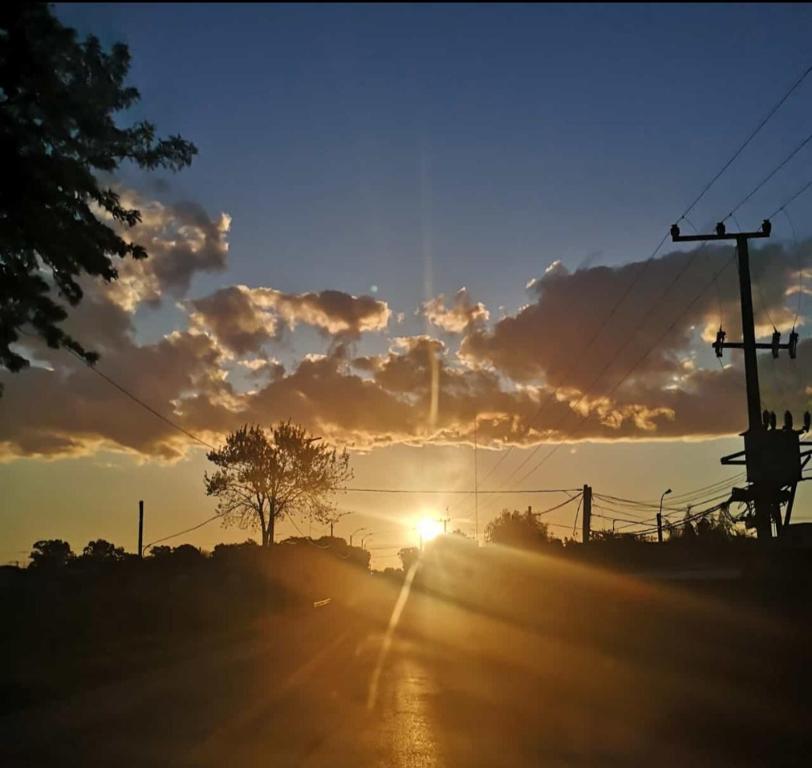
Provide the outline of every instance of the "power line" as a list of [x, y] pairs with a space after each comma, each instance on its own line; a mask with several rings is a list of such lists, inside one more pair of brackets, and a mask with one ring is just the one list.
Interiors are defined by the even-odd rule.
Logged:
[[211, 517], [196, 525], [161, 538], [149, 543], [144, 546], [144, 553], [148, 549], [160, 543], [197, 530], [203, 527], [209, 523], [224, 516], [224, 513], [219, 513]]
[[404, 489], [347, 487], [349, 488], [339, 490], [351, 492], [364, 493], [399, 494], [467, 494], [472, 495], [476, 493], [483, 494], [498, 494], [509, 493], [532, 494], [563, 493], [572, 493], [580, 491], [574, 488], [568, 489], [546, 489], [512, 490], [508, 491], [498, 490], [482, 490], [456, 489], [452, 490], [432, 489]]
[[812, 140], [812, 133], [810, 133], [765, 177], [737, 204], [734, 207], [722, 220], [723, 222], [730, 218], [785, 166], [802, 149]]
[[[810, 64], [792, 84], [776, 104], [772, 107], [718, 172], [710, 179], [697, 196], [688, 206], [678, 219], [685, 220], [687, 216], [716, 182], [728, 169], [744, 150], [812, 71]], [[589, 350], [608, 321], [630, 293], [642, 277], [648, 264], [654, 259], [667, 238], [665, 234], [652, 253], [621, 296], [615, 303], [604, 320], [598, 327], [596, 331], [583, 350], [584, 354]], [[551, 395], [550, 391], [531, 420], [535, 422]], [[513, 449], [511, 445], [506, 454], [492, 469], [488, 477]], [[526, 458], [511, 474], [506, 482], [527, 462]]]
[[215, 446], [212, 445], [159, 412], [112, 378], [97, 368], [96, 365], [88, 362], [80, 355], [72, 349], [65, 347], [66, 350], [76, 357], [95, 373], [123, 394], [151, 413], [156, 417], [174, 429], [188, 437], [194, 441], [212, 450], [216, 450]]
[[[733, 262], [734, 256], [726, 262], [722, 268], [715, 273], [711, 282], [702, 289], [676, 318], [655, 341], [653, 345], [639, 358], [616, 384], [606, 393], [607, 397], [611, 396], [629, 377], [637, 368], [672, 330], [688, 310], [698, 301], [708, 288], [712, 286], [714, 280]], [[517, 482], [522, 483], [549, 459], [555, 453], [565, 444], [559, 443], [548, 453]], [[591, 414], [587, 413], [581, 415], [578, 424]]]
[[785, 212], [786, 207], [812, 187], [812, 180], [810, 180], [785, 201], [782, 205], [766, 218], [770, 219], [774, 218], [778, 213]]
[[583, 495], [583, 491], [577, 495], [569, 498], [564, 501], [553, 506], [547, 508], [538, 512], [532, 513], [535, 516], [542, 516], [548, 514], [561, 508], [569, 504]]
[[[727, 479], [680, 494], [670, 496], [670, 501], [668, 505], [664, 505], [662, 509], [677, 509], [679, 504], [689, 503], [695, 499], [706, 498], [708, 493], [713, 494], [719, 491], [724, 487], [736, 482], [745, 476], [745, 472], [740, 472]], [[595, 493], [594, 496], [612, 502], [617, 502], [649, 509], [659, 509], [659, 502], [625, 498], [612, 495]]]
[[730, 158], [705, 186], [681, 216], [679, 220], [685, 220], [687, 216], [717, 181], [733, 163], [756, 136], [812, 71], [812, 65], [809, 65], [802, 73], [747, 137]]
[[[812, 71], [811, 64], [801, 74], [772, 108], [767, 113], [723, 166], [710, 180], [680, 216], [679, 221], [686, 220], [687, 215], [691, 212], [710, 189], [721, 177], [750, 143]], [[584, 353], [588, 351], [599, 335], [601, 331], [642, 277], [648, 264], [654, 259], [668, 236], [664, 235], [653, 251], [619, 299], [612, 307], [607, 315], [585, 347]], [[549, 392], [530, 422], [535, 422], [553, 392]], [[507, 483], [527, 462], [526, 458], [511, 474], [505, 482]], [[511, 445], [504, 458], [514, 449]], [[755, 189], [751, 194], [755, 194]], [[501, 459], [497, 464], [501, 464]], [[767, 179], [761, 184], [766, 183]]]

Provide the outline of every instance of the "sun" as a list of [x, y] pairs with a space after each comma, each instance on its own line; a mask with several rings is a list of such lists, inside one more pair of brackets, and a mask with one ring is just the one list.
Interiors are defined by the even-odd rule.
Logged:
[[417, 530], [420, 537], [423, 542], [428, 542], [438, 537], [443, 531], [443, 527], [441, 522], [434, 518], [424, 517], [419, 520], [417, 524]]

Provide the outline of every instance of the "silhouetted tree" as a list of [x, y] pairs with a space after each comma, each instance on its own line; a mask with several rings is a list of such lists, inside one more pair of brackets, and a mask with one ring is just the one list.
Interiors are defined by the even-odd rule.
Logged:
[[501, 514], [487, 524], [485, 531], [486, 542], [521, 548], [531, 548], [550, 543], [551, 539], [547, 525], [541, 521], [529, 511], [525, 512], [503, 510]]
[[418, 547], [406, 547], [399, 550], [397, 554], [401, 561], [403, 572], [407, 574], [414, 564], [418, 561], [420, 553]]
[[200, 549], [189, 544], [183, 544], [173, 548], [171, 556], [172, 560], [178, 564], [183, 565], [194, 565], [204, 560], [206, 556]]
[[67, 542], [59, 539], [41, 540], [34, 543], [30, 558], [32, 567], [46, 569], [61, 568], [65, 566], [75, 558], [70, 546]]
[[690, 518], [691, 514], [691, 509], [689, 506], [686, 510], [684, 518], [680, 528], [680, 538], [688, 540], [694, 539], [696, 536], [696, 530]]
[[179, 136], [157, 139], [154, 125], [143, 120], [125, 128], [116, 125], [113, 115], [134, 105], [141, 98], [137, 89], [124, 84], [131, 62], [127, 46], [118, 42], [106, 53], [95, 36], [79, 42], [75, 31], [60, 24], [45, 3], [23, 3], [12, 0], [0, 9], [0, 164], [3, 179], [0, 189], [0, 364], [15, 372], [30, 362], [9, 346], [19, 339], [18, 330], [30, 324], [52, 348], [69, 347], [92, 363], [97, 358], [58, 326], [68, 316], [65, 308], [50, 297], [53, 288], [72, 305], [80, 303], [83, 293], [78, 281], [84, 274], [110, 281], [118, 276], [112, 257], [146, 258], [144, 247], [120, 236], [108, 225], [113, 222], [131, 227], [140, 222], [140, 211], [123, 207], [114, 188], [100, 184], [96, 174], [113, 173], [124, 160], [146, 169], [161, 167], [178, 170], [189, 164], [197, 149]]
[[157, 560], [167, 560], [172, 555], [172, 547], [167, 545], [157, 545], [150, 548], [149, 552], [149, 556]]
[[219, 468], [211, 475], [204, 474], [207, 495], [218, 498], [217, 509], [225, 524], [236, 524], [245, 528], [259, 528], [263, 547], [273, 544], [275, 522], [285, 516], [308, 514], [321, 521], [325, 521], [335, 514], [335, 506], [329, 498], [332, 492], [341, 489], [352, 476], [348, 454], [319, 443], [320, 438], [309, 436], [305, 429], [289, 422], [281, 422], [268, 433], [259, 426], [246, 426], [228, 435], [224, 447], [208, 452], [208, 459]]
[[117, 547], [112, 543], [102, 539], [91, 541], [83, 548], [82, 558], [89, 561], [98, 562], [114, 562], [123, 560], [127, 555], [122, 547]]

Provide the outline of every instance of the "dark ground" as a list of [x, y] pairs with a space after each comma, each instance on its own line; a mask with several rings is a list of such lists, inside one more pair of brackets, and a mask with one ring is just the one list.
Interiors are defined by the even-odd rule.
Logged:
[[[72, 765], [175, 766], [741, 766], [808, 765], [812, 742], [809, 591], [799, 588], [787, 597], [786, 584], [767, 580], [774, 571], [745, 570], [740, 578], [676, 583], [612, 571], [564, 558], [492, 550], [486, 555], [455, 543], [427, 552], [396, 626], [388, 624], [402, 584], [353, 571], [327, 606], [313, 609], [310, 596], [279, 611], [253, 616], [148, 651], [146, 664], [135, 662], [104, 682], [96, 671], [86, 686], [74, 678], [58, 700], [41, 683], [37, 700], [12, 702], [0, 720], [0, 764], [7, 766]], [[74, 671], [93, 667], [93, 652], [74, 654]], [[28, 670], [15, 684], [23, 688]]]

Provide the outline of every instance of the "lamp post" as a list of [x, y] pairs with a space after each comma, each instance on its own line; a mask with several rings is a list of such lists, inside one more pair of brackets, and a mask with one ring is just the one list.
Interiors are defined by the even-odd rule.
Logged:
[[359, 533], [359, 532], [368, 530], [368, 528], [366, 527], [361, 527], [352, 532], [349, 537], [349, 546], [352, 546], [353, 538], [353, 536]]
[[365, 544], [367, 540], [373, 537], [374, 533], [370, 531], [370, 532], [364, 534], [361, 538], [361, 546], [364, 550], [366, 548]]
[[672, 492], [670, 488], [665, 490], [661, 496], [658, 513], [656, 518], [657, 524], [658, 543], [663, 543], [662, 520], [662, 509], [664, 497]]

